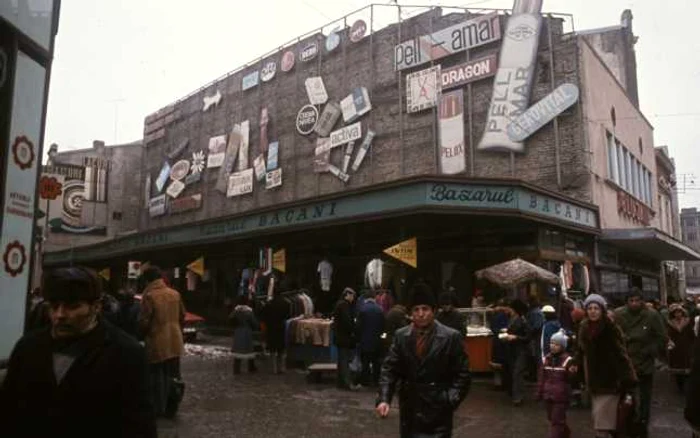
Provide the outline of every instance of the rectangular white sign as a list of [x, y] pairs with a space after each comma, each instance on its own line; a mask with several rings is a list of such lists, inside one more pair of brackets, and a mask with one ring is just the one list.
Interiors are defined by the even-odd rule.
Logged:
[[157, 196], [150, 199], [148, 204], [149, 212], [150, 217], [156, 217], [165, 214], [166, 208], [166, 194], [161, 195]]
[[362, 123], [358, 122], [351, 125], [342, 128], [331, 133], [330, 140], [331, 144], [330, 149], [335, 147], [361, 138], [361, 124]]
[[185, 187], [185, 183], [181, 181], [177, 180], [173, 180], [169, 186], [166, 191], [166, 194], [173, 198], [176, 198], [181, 194]]
[[445, 174], [455, 174], [465, 171], [466, 167], [464, 132], [463, 108], [464, 104], [463, 99], [463, 90], [459, 89], [442, 95], [440, 99], [438, 119], [439, 148], [440, 166], [440, 173]]
[[361, 165], [368, 151], [371, 146], [373, 139], [376, 135], [374, 131], [369, 130], [366, 135], [362, 143], [359, 148], [354, 162], [352, 167], [353, 171], [357, 171]]
[[320, 153], [314, 155], [314, 160], [313, 165], [314, 173], [323, 173], [327, 172], [330, 160], [330, 152], [331, 148], [330, 143], [330, 138], [319, 137], [317, 140], [317, 146], [314, 151], [320, 151]]
[[253, 193], [254, 170], [252, 169], [247, 169], [240, 172], [234, 173], [229, 177], [229, 181], [227, 193], [227, 197], [232, 197], [250, 193]]
[[407, 113], [413, 113], [437, 106], [438, 97], [441, 91], [440, 80], [441, 66], [436, 66], [431, 68], [408, 74], [406, 78], [407, 108]]
[[259, 154], [254, 160], [254, 168], [257, 181], [264, 181], [266, 174], [266, 170], [265, 159], [264, 154]]
[[542, 17], [540, 13], [541, 1], [516, 3], [516, 6], [529, 6], [529, 12], [514, 10], [514, 14], [508, 20], [499, 60], [499, 67], [495, 78], [490, 106], [484, 134], [478, 146], [478, 150], [490, 150], [510, 152], [523, 152], [524, 146], [522, 142], [511, 140], [507, 134], [507, 127], [510, 122], [524, 112], [528, 106], [536, 62], [540, 30]]
[[266, 181], [266, 189], [271, 189], [282, 185], [282, 168], [278, 168], [278, 169], [268, 172], [265, 177]]
[[394, 62], [396, 71], [417, 66], [432, 61], [463, 51], [496, 41], [501, 38], [500, 18], [496, 12], [492, 14], [482, 15], [477, 17], [441, 30], [429, 35], [424, 35], [402, 43], [395, 47], [395, 57]]
[[250, 131], [250, 122], [247, 120], [241, 123], [241, 136], [239, 152], [238, 161], [238, 171], [241, 171], [247, 169], [249, 165]]
[[156, 188], [158, 193], [162, 192], [162, 191], [166, 184], [169, 177], [171, 168], [168, 162], [165, 162], [161, 169], [158, 177], [156, 181]]
[[241, 142], [241, 124], [234, 124], [231, 132], [229, 135], [224, 160], [220, 168], [215, 187], [216, 190], [225, 194], [227, 190], [228, 178], [233, 171], [234, 166], [238, 153]]
[[316, 105], [325, 104], [328, 100], [328, 95], [323, 81], [321, 77], [311, 77], [306, 79], [305, 86], [307, 94], [309, 101], [312, 105]]
[[341, 108], [339, 104], [335, 102], [329, 102], [325, 107], [319, 118], [315, 131], [320, 137], [328, 137], [333, 128], [342, 114]]
[[244, 91], [254, 87], [258, 85], [259, 81], [259, 76], [260, 74], [257, 70], [248, 74], [242, 78], [242, 90]]
[[354, 121], [371, 110], [372, 108], [367, 89], [364, 87], [356, 87], [350, 95], [343, 99], [340, 103], [343, 118], [346, 123], [350, 123]]
[[222, 166], [225, 160], [226, 153], [226, 135], [220, 135], [222, 136], [211, 137], [209, 141], [208, 147], [209, 153], [207, 159], [207, 168], [217, 168]]

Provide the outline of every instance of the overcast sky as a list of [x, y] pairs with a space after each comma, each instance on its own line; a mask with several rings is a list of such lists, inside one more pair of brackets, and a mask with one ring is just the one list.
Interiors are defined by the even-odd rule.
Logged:
[[[93, 139], [101, 139], [110, 144], [132, 141], [142, 137], [144, 116], [295, 38], [370, 3], [366, 0], [257, 0], [253, 1], [209, 0], [186, 2], [167, 0], [63, 0], [50, 91], [45, 144], [59, 143], [59, 150], [91, 147]], [[668, 145], [676, 161], [680, 187], [700, 188], [700, 180], [691, 185], [690, 173], [700, 178], [698, 143], [700, 119], [700, 42], [696, 32], [700, 3], [695, 0], [673, 0], [673, 8], [665, 6], [671, 3], [648, 0], [544, 0], [543, 11], [573, 14], [576, 30], [617, 25], [624, 8], [632, 9], [634, 16], [634, 32], [638, 36], [637, 53], [641, 108], [655, 128], [655, 145]], [[513, 0], [446, 0], [438, 3], [445, 5], [491, 8], [512, 8]], [[682, 206], [700, 206], [700, 190], [689, 190], [680, 196]], [[423, 0], [414, 3], [435, 4], [434, 0]]]

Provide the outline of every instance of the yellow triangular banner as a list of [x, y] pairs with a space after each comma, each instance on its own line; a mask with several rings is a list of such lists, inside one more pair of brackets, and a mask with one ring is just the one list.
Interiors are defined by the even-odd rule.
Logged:
[[417, 268], [417, 240], [415, 237], [399, 243], [384, 250], [384, 253], [407, 264], [408, 265]]
[[110, 268], [106, 268], [100, 271], [99, 271], [98, 275], [107, 281], [110, 281], [111, 275]]
[[286, 274], [286, 249], [281, 249], [273, 253], [272, 260], [272, 268]]
[[187, 269], [188, 269], [197, 274], [200, 276], [203, 276], [205, 268], [204, 265], [204, 259], [205, 258], [201, 257], [187, 265]]

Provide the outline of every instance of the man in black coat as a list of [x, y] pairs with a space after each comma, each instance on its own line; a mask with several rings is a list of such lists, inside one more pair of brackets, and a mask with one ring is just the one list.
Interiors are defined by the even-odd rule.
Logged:
[[6, 377], [0, 390], [0, 430], [3, 436], [21, 438], [83, 436], [152, 438], [157, 436], [155, 419], [149, 399], [146, 361], [144, 352], [139, 343], [100, 317], [101, 288], [96, 273], [84, 268], [72, 267], [57, 269], [49, 273], [45, 281], [46, 298], [50, 305], [51, 327], [30, 333], [18, 341], [12, 353]]
[[467, 334], [466, 316], [456, 310], [458, 300], [455, 293], [447, 291], [442, 293], [439, 297], [440, 310], [437, 315], [437, 319], [440, 323], [461, 333], [465, 338]]
[[692, 365], [688, 382], [687, 387], [685, 417], [693, 429], [695, 437], [700, 437], [700, 337], [696, 337], [693, 348]]
[[350, 375], [350, 361], [352, 360], [356, 346], [356, 330], [353, 306], [356, 296], [355, 291], [351, 288], [345, 288], [341, 298], [336, 305], [333, 316], [335, 343], [337, 347], [337, 378], [338, 376], [337, 386], [341, 389], [349, 390], [355, 388]]
[[448, 438], [452, 436], [453, 413], [467, 395], [471, 380], [467, 358], [462, 347], [463, 338], [460, 333], [435, 321], [435, 298], [427, 285], [415, 285], [410, 307], [413, 320], [412, 324], [397, 331], [393, 342], [382, 368], [376, 411], [382, 419], [388, 416], [392, 399], [398, 383], [402, 383], [399, 390], [400, 408], [400, 432], [402, 438], [421, 437]]

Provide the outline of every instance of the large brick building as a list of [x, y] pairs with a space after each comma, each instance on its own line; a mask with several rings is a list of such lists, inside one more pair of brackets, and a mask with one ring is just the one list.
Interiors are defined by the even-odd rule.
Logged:
[[[621, 26], [577, 33], [565, 29], [565, 17], [535, 14], [523, 16], [435, 7], [402, 21], [382, 26], [372, 20], [378, 9], [399, 7], [375, 5], [303, 37], [238, 69], [145, 118], [143, 164], [138, 171], [139, 191], [151, 207], [140, 209], [139, 233], [72, 252], [48, 253], [47, 263], [82, 262], [124, 273], [127, 260], [151, 261], [172, 269], [178, 281], [187, 263], [202, 255], [208, 271], [198, 289], [210, 304], [236, 292], [243, 269], [259, 262], [260, 248], [286, 249], [286, 274], [305, 287], [318, 289], [317, 266], [324, 257], [334, 263], [333, 287], [362, 284], [365, 263], [398, 241], [418, 237], [418, 267], [414, 269], [398, 262], [390, 262], [394, 289], [400, 297], [402, 285], [422, 277], [439, 289], [449, 282], [467, 303], [477, 286], [473, 274], [476, 269], [514, 257], [527, 258], [555, 272], [569, 272], [566, 288], [581, 293], [596, 289], [614, 296], [637, 284], [650, 296], [659, 296], [660, 260], [699, 256], [658, 231], [656, 165], [652, 128], [638, 108], [631, 13], [625, 12]], [[542, 98], [552, 106], [563, 95], [552, 92], [565, 84], [575, 84], [581, 97], [541, 120], [541, 129], [528, 127], [538, 116], [516, 117]], [[515, 122], [527, 139], [519, 143], [506, 137], [506, 126]], [[517, 152], [485, 150], [490, 134]], [[209, 166], [197, 176], [187, 173], [203, 152]], [[500, 58], [501, 68], [496, 75], [495, 64], [466, 67], [466, 62]], [[533, 60], [513, 60], [513, 53], [528, 53], [517, 44], [530, 44]], [[343, 114], [335, 124], [323, 124], [339, 106]], [[430, 78], [446, 89], [441, 93], [432, 92]], [[358, 151], [371, 142], [363, 161], [358, 162]], [[445, 77], [424, 70], [439, 65]], [[342, 136], [356, 138], [353, 151]], [[315, 117], [321, 120], [309, 135]], [[269, 151], [278, 143], [277, 157]]]

